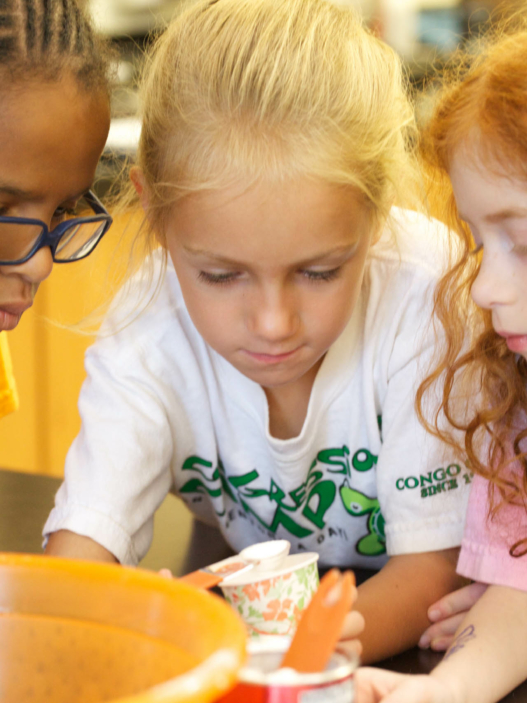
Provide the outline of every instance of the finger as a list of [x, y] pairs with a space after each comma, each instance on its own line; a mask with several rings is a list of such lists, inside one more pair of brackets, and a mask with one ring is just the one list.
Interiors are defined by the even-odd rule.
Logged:
[[166, 578], [172, 578], [173, 576], [172, 572], [167, 568], [162, 568], [164, 569], [159, 570], [158, 574]]
[[347, 654], [353, 658], [355, 656], [360, 658], [363, 650], [362, 643], [357, 639], [351, 639], [343, 641], [339, 641], [338, 650]]
[[477, 601], [485, 591], [487, 587], [485, 584], [478, 583], [474, 583], [447, 595], [429, 608], [428, 612], [428, 616], [431, 621], [435, 622], [459, 613], [468, 611]]
[[451, 642], [454, 636], [454, 635], [465, 616], [465, 613], [461, 613], [436, 623], [431, 626], [424, 632], [419, 641], [418, 646], [422, 648], [427, 648], [437, 641], [445, 638]]
[[341, 640], [353, 639], [360, 635], [360, 634], [364, 629], [365, 624], [364, 617], [358, 611], [351, 611], [346, 614], [340, 636]]
[[356, 672], [354, 678], [355, 697], [356, 703], [379, 703], [393, 690], [404, 681], [404, 675], [389, 671], [375, 668], [361, 667]]
[[403, 675], [377, 669], [360, 668], [355, 676], [356, 703], [396, 703], [442, 703], [446, 700], [445, 693], [442, 686], [430, 676], [416, 675]]
[[450, 646], [454, 640], [454, 635], [447, 637], [440, 637], [433, 640], [430, 645], [430, 649], [437, 652], [445, 652]]
[[326, 596], [323, 602], [323, 606], [330, 608], [337, 604], [342, 596], [343, 586], [343, 582], [341, 574], [335, 568], [331, 571], [338, 574], [338, 578], [335, 583], [326, 595]]

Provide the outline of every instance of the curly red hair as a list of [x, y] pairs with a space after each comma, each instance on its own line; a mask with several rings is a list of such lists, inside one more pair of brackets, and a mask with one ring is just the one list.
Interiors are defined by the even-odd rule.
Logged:
[[[515, 27], [510, 24], [483, 40], [482, 50], [476, 54], [458, 54], [446, 79], [433, 115], [422, 135], [422, 153], [435, 190], [435, 214], [448, 224], [459, 242], [455, 265], [439, 283], [435, 295], [435, 313], [445, 329], [446, 341], [441, 348], [437, 366], [419, 387], [416, 403], [420, 419], [428, 429], [458, 450], [472, 470], [490, 481], [489, 513], [492, 519], [504, 503], [521, 504], [527, 509], [527, 454], [520, 445], [527, 436], [527, 361], [509, 350], [504, 339], [495, 334], [489, 312], [477, 308], [470, 298], [470, 289], [479, 271], [480, 257], [474, 254], [474, 243], [468, 228], [459, 218], [448, 176], [452, 155], [462, 147], [465, 155], [497, 173], [525, 181], [527, 187], [527, 19], [515, 17]], [[440, 404], [432, 418], [426, 417], [425, 400], [432, 391], [440, 387]], [[527, 540], [525, 536], [510, 547], [511, 556], [527, 555]], [[467, 352], [467, 329], [471, 330], [472, 337]], [[451, 427], [444, 428], [443, 416]]]

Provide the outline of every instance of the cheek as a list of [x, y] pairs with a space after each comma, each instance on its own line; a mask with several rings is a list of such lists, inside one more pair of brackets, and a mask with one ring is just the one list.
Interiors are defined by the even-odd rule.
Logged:
[[326, 339], [338, 336], [344, 329], [352, 315], [355, 308], [360, 289], [360, 282], [356, 279], [343, 281], [341, 286], [325, 295], [323, 300], [314, 298], [310, 307], [311, 312], [315, 313], [318, 322], [317, 326], [320, 334]]
[[188, 312], [196, 328], [200, 334], [211, 346], [216, 347], [217, 342], [221, 342], [226, 333], [232, 326], [231, 322], [235, 312], [234, 304], [230, 305], [222, 294], [212, 295], [207, 289], [203, 290], [201, 286], [180, 280], [183, 295]]
[[355, 310], [361, 291], [363, 275], [363, 266], [358, 266], [351, 271], [346, 279], [345, 284], [334, 298], [332, 308], [329, 312], [332, 316], [334, 327], [340, 327], [341, 332], [349, 321]]
[[361, 291], [364, 274], [364, 265], [358, 265], [349, 271], [344, 285], [339, 297], [339, 301], [342, 309], [346, 311], [351, 315], [355, 307]]
[[519, 273], [521, 284], [521, 294], [523, 298], [523, 303], [527, 306], [527, 257], [526, 255], [522, 265], [521, 270]]

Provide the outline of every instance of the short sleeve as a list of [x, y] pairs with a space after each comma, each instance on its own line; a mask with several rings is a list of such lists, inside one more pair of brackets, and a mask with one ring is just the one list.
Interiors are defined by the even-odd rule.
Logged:
[[527, 592], [527, 555], [512, 557], [510, 551], [512, 546], [527, 535], [527, 513], [524, 507], [519, 505], [505, 505], [492, 520], [488, 517], [488, 500], [489, 482], [477, 475], [474, 480], [469, 500], [465, 531], [457, 569], [459, 574], [479, 582], [516, 588]]
[[471, 474], [455, 457], [449, 447], [426, 430], [418, 418], [415, 406], [416, 391], [432, 366], [437, 344], [436, 331], [432, 323], [432, 297], [435, 281], [433, 277], [422, 274], [409, 279], [405, 296], [399, 300], [399, 317], [392, 323], [397, 326], [385, 371], [387, 381], [382, 406], [382, 444], [377, 466], [378, 493], [381, 510], [385, 520], [386, 547], [389, 556], [401, 554], [441, 550], [459, 546], [462, 538]]
[[95, 343], [87, 353], [85, 363], [88, 377], [83, 386], [79, 402], [82, 427], [67, 456], [64, 482], [57, 493], [55, 505], [44, 527], [44, 536], [60, 529], [66, 529], [90, 537], [110, 551], [121, 563], [135, 565], [146, 553], [152, 540], [154, 514], [171, 487], [170, 463], [173, 443], [166, 410], [158, 391], [158, 377], [164, 376], [150, 365], [131, 339], [125, 354], [115, 341], [111, 343]]

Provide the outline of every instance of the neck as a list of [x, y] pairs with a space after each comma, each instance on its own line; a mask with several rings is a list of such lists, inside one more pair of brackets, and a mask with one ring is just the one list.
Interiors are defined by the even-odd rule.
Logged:
[[268, 403], [269, 413], [269, 431], [272, 437], [285, 440], [296, 437], [301, 433], [306, 417], [313, 384], [323, 359], [320, 359], [309, 371], [296, 381], [280, 387], [264, 388]]

